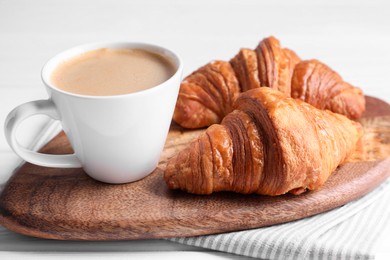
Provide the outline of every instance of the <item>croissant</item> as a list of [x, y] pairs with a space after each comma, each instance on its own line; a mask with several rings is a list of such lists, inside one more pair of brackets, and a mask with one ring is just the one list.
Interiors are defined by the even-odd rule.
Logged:
[[360, 124], [342, 115], [326, 110], [320, 110], [303, 101], [291, 98], [277, 90], [266, 87], [261, 87], [242, 93], [237, 99], [234, 106], [234, 110], [223, 119], [221, 124], [215, 124], [209, 127], [203, 134], [186, 148], [170, 159], [167, 164], [164, 175], [165, 181], [170, 189], [178, 189], [197, 194], [209, 194], [220, 191], [231, 191], [244, 194], [253, 193], [273, 196], [288, 193], [299, 194], [307, 190], [314, 190], [321, 187], [338, 165], [344, 161], [349, 154], [353, 152], [355, 146], [362, 133], [362, 128]]
[[347, 116], [352, 119], [357, 119], [361, 117], [362, 113], [365, 109], [365, 100], [362, 91], [358, 88], [354, 87], [348, 83], [342, 80], [341, 76], [324, 64], [316, 60], [308, 60], [298, 63], [295, 67], [292, 79], [292, 83], [291, 96], [305, 101], [318, 108], [323, 109], [327, 109]]
[[198, 128], [211, 125], [215, 123], [219, 123], [225, 115], [232, 111], [233, 101], [240, 92], [238, 81], [230, 64], [224, 61], [214, 61], [200, 68], [196, 71], [185, 78], [181, 84], [174, 115], [174, 120], [184, 127], [191, 128]]
[[262, 86], [273, 88], [293, 97], [301, 99], [318, 108], [327, 109], [344, 115], [354, 120], [361, 116], [365, 108], [365, 101], [362, 91], [346, 82], [334, 71], [317, 60], [302, 61], [294, 51], [280, 46], [280, 42], [276, 38], [271, 36], [262, 40], [254, 50], [246, 48], [241, 49], [237, 55], [228, 62], [224, 61], [214, 61], [202, 67], [184, 79], [180, 88], [178, 99], [173, 118], [180, 126], [187, 128], [197, 128], [206, 127], [216, 123], [220, 123], [224, 116], [230, 112], [235, 99], [239, 93]]

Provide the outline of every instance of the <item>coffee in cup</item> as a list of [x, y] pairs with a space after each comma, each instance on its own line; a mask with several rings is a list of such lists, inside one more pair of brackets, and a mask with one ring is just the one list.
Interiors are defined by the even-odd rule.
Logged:
[[173, 63], [168, 57], [142, 49], [118, 49], [102, 48], [81, 54], [63, 62], [54, 70], [51, 76], [51, 83], [58, 88], [65, 91], [82, 95], [101, 96], [118, 95], [131, 93], [147, 89], [158, 85], [170, 78], [175, 72], [175, 68]]
[[[113, 42], [109, 43], [95, 43], [79, 46], [65, 51], [50, 59], [42, 69], [42, 79], [50, 99], [32, 101], [19, 106], [10, 112], [5, 123], [5, 135], [12, 149], [27, 162], [47, 167], [68, 168], [82, 167], [87, 174], [97, 180], [109, 183], [124, 183], [136, 181], [150, 174], [157, 166], [169, 129], [180, 85], [182, 70], [182, 62], [175, 53], [165, 48], [150, 44], [126, 42]], [[23, 120], [37, 114], [43, 114], [60, 121], [75, 154], [59, 155], [44, 154], [26, 149], [19, 144], [16, 137], [16, 131]]]

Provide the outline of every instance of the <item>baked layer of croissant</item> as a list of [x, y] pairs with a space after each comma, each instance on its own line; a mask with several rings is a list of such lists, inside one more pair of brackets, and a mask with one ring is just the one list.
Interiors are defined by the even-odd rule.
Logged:
[[197, 194], [208, 194], [219, 191], [230, 191], [247, 194], [252, 193], [268, 195], [278, 195], [288, 193], [299, 194], [307, 189], [314, 190], [320, 187], [353, 150], [362, 133], [360, 124], [342, 115], [326, 110], [320, 110], [303, 101], [291, 98], [274, 89], [263, 87], [253, 89], [241, 94], [236, 101], [232, 112], [227, 115], [220, 124], [212, 125], [197, 139], [191, 143], [188, 147], [169, 160], [164, 174], [164, 178], [169, 188], [178, 189]]
[[317, 60], [301, 60], [294, 51], [281, 47], [279, 41], [273, 37], [269, 37], [262, 40], [254, 50], [245, 48], [241, 49], [237, 55], [229, 61], [213, 61], [200, 68], [185, 78], [182, 82], [173, 118], [181, 126], [187, 128], [199, 128], [209, 126], [215, 123], [220, 123], [224, 116], [231, 112], [233, 103], [238, 94], [254, 88], [267, 87], [277, 89], [286, 94], [305, 101], [318, 108], [327, 109], [344, 115], [351, 119], [358, 119], [365, 110], [365, 100], [361, 90], [344, 81], [341, 76], [326, 65]]

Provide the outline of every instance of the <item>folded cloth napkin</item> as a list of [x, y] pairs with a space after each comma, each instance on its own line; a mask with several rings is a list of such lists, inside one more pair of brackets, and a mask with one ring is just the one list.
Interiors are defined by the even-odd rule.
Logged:
[[213, 235], [183, 238], [174, 238], [169, 240], [190, 245], [247, 256], [264, 259], [370, 259], [374, 258], [373, 246], [380, 233], [390, 219], [390, 178], [367, 195], [334, 210], [296, 221], [263, 228]]
[[[261, 228], [235, 232], [213, 235], [184, 238], [172, 238], [167, 240], [184, 244], [241, 255], [264, 259], [374, 259], [373, 247], [383, 228], [387, 225], [390, 219], [390, 178], [373, 191], [361, 198], [336, 209], [310, 217], [292, 222]], [[51, 120], [43, 123], [36, 138], [31, 142], [30, 149], [37, 150], [57, 134], [61, 129], [60, 124], [56, 121]], [[0, 183], [0, 192], [2, 187]]]

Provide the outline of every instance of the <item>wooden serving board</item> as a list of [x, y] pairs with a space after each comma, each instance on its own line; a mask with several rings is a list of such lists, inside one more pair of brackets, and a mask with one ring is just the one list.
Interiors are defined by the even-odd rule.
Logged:
[[[178, 191], [168, 190], [162, 177], [166, 160], [205, 130], [187, 131], [172, 125], [159, 166], [151, 175], [135, 183], [116, 185], [105, 184], [91, 179], [80, 169], [61, 169], [40, 167], [27, 163], [17, 170], [5, 187], [0, 197], [0, 224], [11, 230], [27, 235], [45, 238], [67, 240], [115, 240], [160, 238], [201, 235], [248, 229], [292, 221], [330, 210], [365, 195], [376, 187], [390, 175], [390, 105], [376, 98], [367, 97], [367, 111], [361, 121], [366, 131], [355, 153], [344, 165], [340, 166], [320, 190], [308, 192], [299, 196], [287, 195], [273, 197], [254, 195], [244, 195], [222, 192], [206, 196], [193, 195]], [[70, 153], [71, 149], [65, 135], [61, 133], [46, 145], [41, 151], [47, 153]]]

